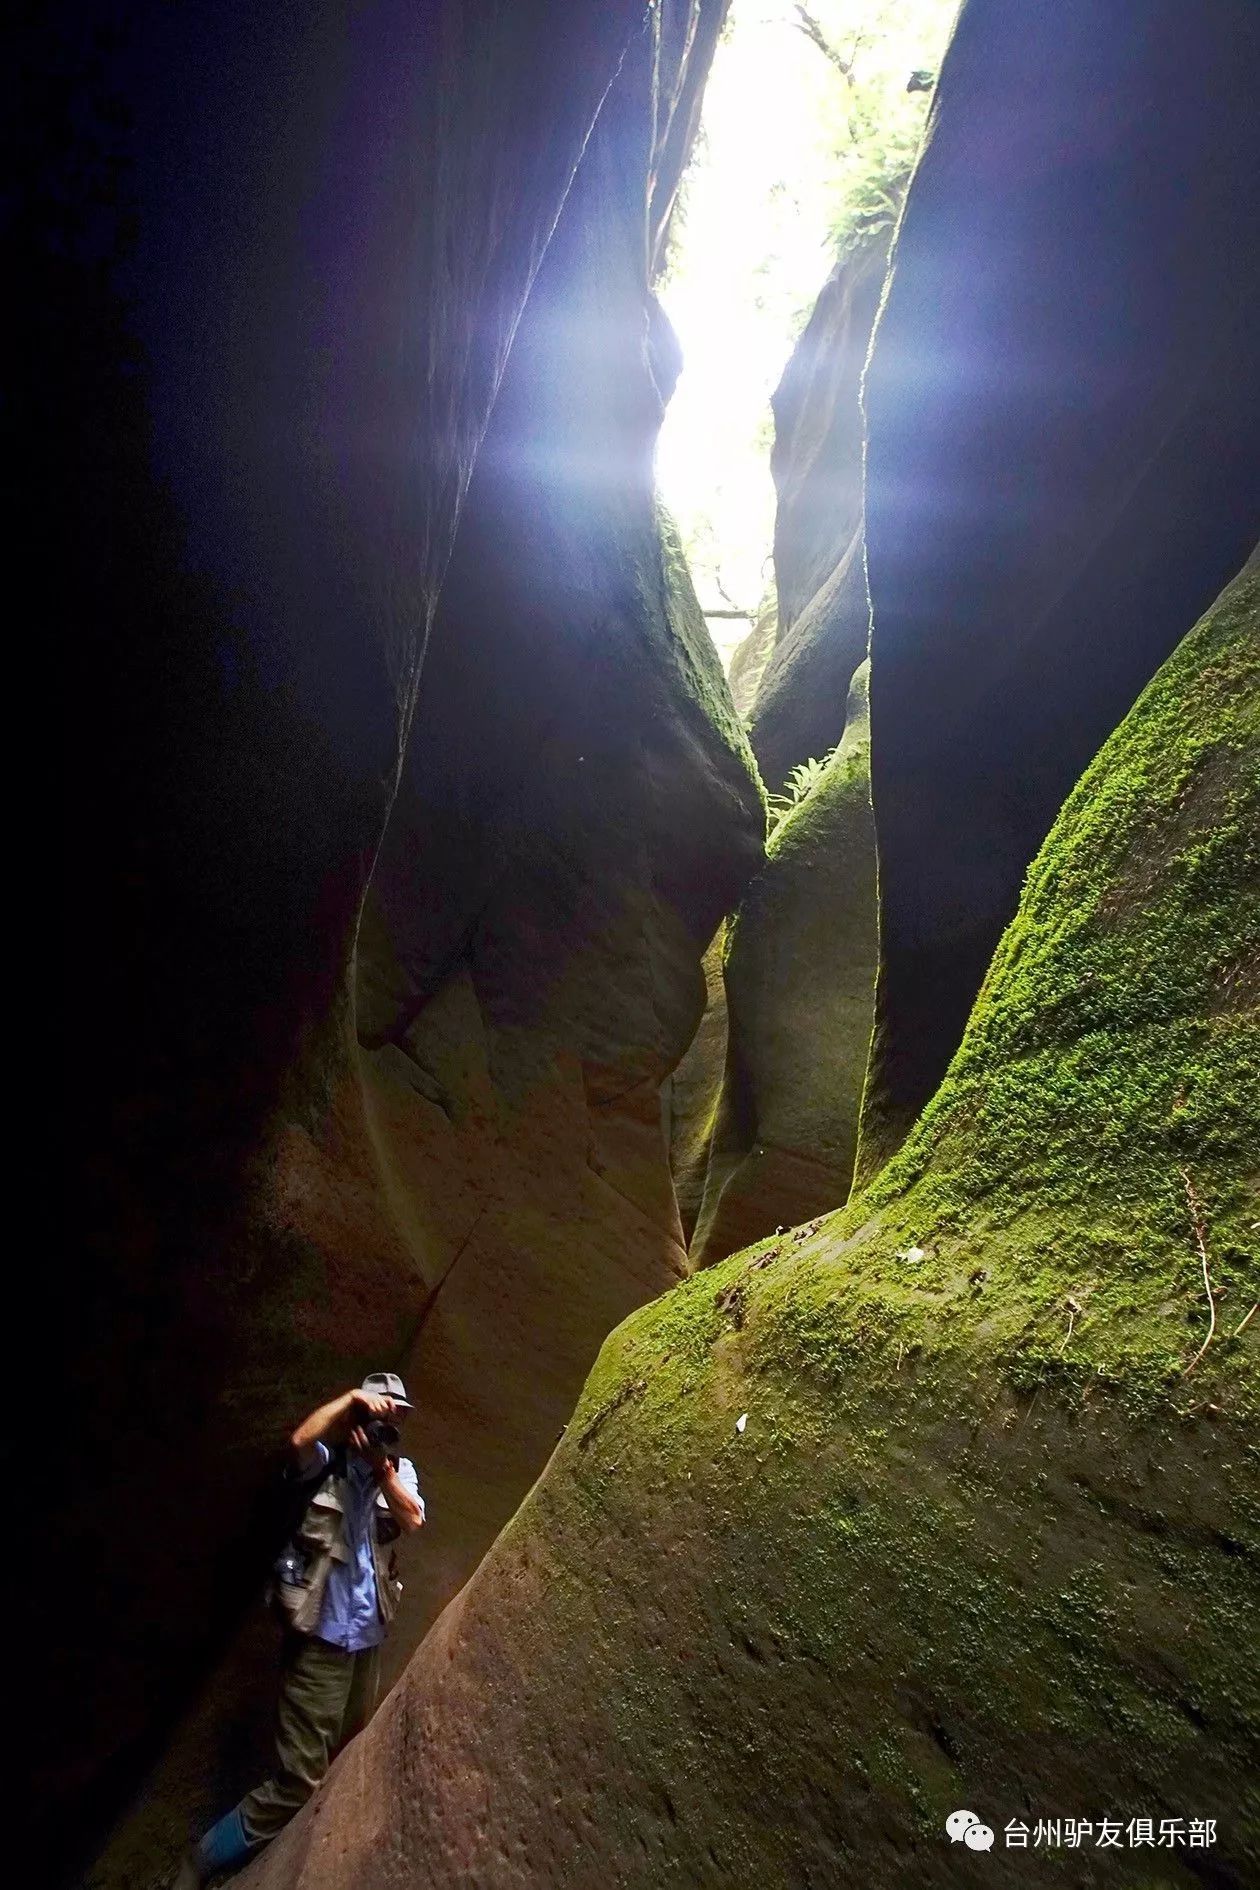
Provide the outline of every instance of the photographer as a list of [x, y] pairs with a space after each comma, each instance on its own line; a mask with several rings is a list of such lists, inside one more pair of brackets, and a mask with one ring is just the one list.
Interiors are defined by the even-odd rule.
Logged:
[[341, 1748], [368, 1722], [378, 1698], [379, 1650], [401, 1593], [391, 1543], [423, 1526], [425, 1509], [411, 1460], [398, 1456], [399, 1421], [411, 1408], [398, 1375], [376, 1371], [353, 1389], [315, 1410], [293, 1431], [289, 1475], [297, 1494], [309, 1498], [295, 1534], [276, 1564], [271, 1594], [286, 1624], [273, 1773], [207, 1832], [182, 1863], [173, 1890], [193, 1890], [213, 1874], [240, 1866], [278, 1833], [307, 1800]]

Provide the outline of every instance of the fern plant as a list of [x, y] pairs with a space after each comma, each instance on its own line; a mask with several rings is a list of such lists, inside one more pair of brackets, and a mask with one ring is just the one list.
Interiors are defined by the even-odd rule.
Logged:
[[[840, 256], [896, 221], [918, 150], [935, 71], [955, 8], [954, 0], [813, 0], [812, 6], [796, 4], [791, 24], [817, 48], [833, 70], [836, 90], [832, 231], [835, 252]], [[926, 57], [934, 64], [911, 63]]]
[[783, 821], [808, 795], [820, 781], [831, 758], [829, 754], [821, 758], [811, 757], [793, 768], [781, 793], [769, 797], [768, 803], [771, 819], [771, 832], [775, 831]]

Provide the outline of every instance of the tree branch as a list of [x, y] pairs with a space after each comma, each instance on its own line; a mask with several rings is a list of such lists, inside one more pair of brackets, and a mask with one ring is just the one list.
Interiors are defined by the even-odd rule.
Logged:
[[797, 19], [793, 24], [813, 43], [842, 75], [850, 86], [854, 85], [852, 59], [847, 61], [834, 45], [827, 38], [817, 20], [805, 5], [797, 4], [795, 8]]

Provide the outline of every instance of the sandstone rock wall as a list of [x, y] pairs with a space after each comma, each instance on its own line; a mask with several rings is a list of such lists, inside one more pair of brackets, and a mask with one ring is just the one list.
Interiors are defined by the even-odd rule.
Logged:
[[761, 857], [764, 817], [746, 746], [677, 547], [655, 510], [650, 456], [663, 405], [650, 350], [663, 321], [644, 296], [642, 174], [628, 161], [645, 121], [624, 73], [596, 128], [523, 319], [471, 486], [426, 665], [408, 759], [359, 934], [357, 1019], [371, 1135], [396, 1199], [406, 1205], [409, 1244], [431, 1287], [405, 1367], [425, 1410], [422, 1448], [436, 1527], [412, 1558], [393, 1660], [399, 1664], [525, 1494], [568, 1418], [603, 1333], [688, 1270], [669, 1164], [662, 1087], [696, 1031], [706, 993], [700, 957]]
[[891, 233], [887, 228], [847, 244], [820, 293], [772, 398], [775, 428], [771, 463], [777, 498], [774, 555], [781, 635], [786, 635], [828, 578], [862, 520], [862, 440], [859, 409], [861, 377], [888, 264]]
[[[902, 1154], [849, 1210], [709, 1268], [634, 1316], [609, 1340], [546, 1476], [418, 1653], [384, 1710], [336, 1767], [317, 1799], [245, 1878], [241, 1890], [439, 1890], [459, 1884], [782, 1886], [855, 1880], [878, 1887], [993, 1883], [1007, 1861], [1006, 1825], [1045, 1817], [1214, 1819], [1211, 1847], [1163, 1851], [1163, 1875], [1243, 1890], [1260, 1870], [1260, 1824], [1241, 1783], [1255, 1772], [1260, 1696], [1247, 1649], [1260, 1631], [1253, 1434], [1260, 1393], [1255, 1319], [1260, 1073], [1254, 920], [1260, 885], [1260, 558], [1168, 662], [1076, 787], [1036, 862], [950, 1073]], [[970, 1806], [996, 1831], [995, 1855], [950, 1846], [945, 1818]], [[1021, 1855], [1038, 1883], [1076, 1882], [1096, 1858], [1044, 1850]], [[1207, 1245], [1220, 1318], [1211, 1344], [1197, 1247]]]
[[[828, 279], [774, 396], [778, 613], [755, 626], [732, 660], [731, 681], [765, 783], [778, 793], [797, 765], [835, 755], [826, 776], [791, 820], [732, 929], [721, 990], [711, 997], [702, 1032], [688, 1053], [674, 1093], [675, 1168], [690, 1198], [700, 1177], [704, 1199], [687, 1225], [696, 1262], [707, 1265], [771, 1229], [841, 1206], [849, 1194], [874, 1003], [875, 862], [871, 821], [865, 671], [857, 704], [848, 697], [869, 645], [869, 608], [863, 548], [861, 373], [887, 264], [889, 231], [849, 248]], [[703, 1171], [695, 1150], [708, 1138]]]
[[[37, 190], [19, 216], [29, 329], [19, 407], [33, 544], [58, 522], [48, 568], [54, 618], [75, 651], [67, 734], [69, 977], [92, 972], [97, 1105], [69, 1136], [86, 1157], [55, 1309], [58, 1353], [93, 1465], [36, 1518], [53, 1566], [92, 1569], [69, 1612], [58, 1590], [34, 1631], [48, 1661], [31, 1755], [44, 1881], [59, 1881], [148, 1773], [150, 1782], [98, 1880], [146, 1884], [251, 1763], [245, 1699], [269, 1706], [269, 1650], [255, 1610], [275, 1523], [264, 1496], [285, 1432], [302, 1408], [370, 1365], [408, 1361], [430, 1388], [436, 1554], [424, 1612], [448, 1593], [543, 1461], [563, 1406], [608, 1324], [682, 1265], [654, 1092], [693, 1026], [706, 938], [760, 846], [760, 809], [722, 688], [695, 641], [695, 609], [653, 529], [645, 469], [668, 372], [669, 342], [648, 295], [649, 233], [673, 200], [685, 121], [722, 7], [467, 5], [275, 14], [246, 7], [49, 12], [25, 56]], [[462, 551], [460, 513], [517, 326], [580, 164], [585, 175], [530, 346], [496, 423], [503, 464], [485, 471]], [[538, 1367], [541, 1396], [524, 1438], [521, 1382], [499, 1374], [495, 1345]], [[518, 526], [519, 588], [494, 533], [513, 492], [535, 508]], [[461, 1505], [457, 1435], [477, 1436], [479, 1505]], [[586, 778], [558, 721], [571, 709], [587, 741]], [[605, 822], [626, 822], [632, 844], [609, 849]], [[451, 602], [434, 615], [454, 544]], [[619, 391], [584, 410], [595, 380]]]
[[1119, 0], [1076, 0], [1044, 12], [966, 0], [934, 96], [927, 140], [903, 213], [892, 280], [867, 371], [867, 553], [873, 605], [872, 770], [880, 853], [883, 959], [876, 1050], [862, 1139], [866, 1175], [893, 1149], [943, 1075], [1030, 859], [1080, 768], [1248, 552], [1260, 507], [1260, 351], [1256, 343], [1260, 302], [1260, 128], [1248, 75], [1260, 50], [1260, 13], [1242, 0], [1212, 0], [1189, 17], [1171, 0], [1134, 10]]
[[863, 427], [860, 400], [861, 376], [886, 272], [891, 232], [885, 230], [858, 243], [841, 257], [822, 291], [773, 398], [775, 437], [772, 464], [777, 497], [774, 553], [779, 603], [777, 640], [752, 709], [750, 735], [763, 777], [772, 792], [780, 790], [794, 765], [829, 754], [840, 739], [850, 681], [868, 651], [869, 619], [862, 540]]
[[845, 736], [810, 794], [782, 820], [769, 842], [767, 863], [749, 888], [730, 926], [723, 971], [729, 1031], [721, 1093], [711, 1139], [704, 1194], [692, 1242], [692, 1260], [700, 1266], [721, 1258], [780, 1226], [792, 1226], [846, 1202], [852, 1181], [859, 1112], [870, 1040], [877, 955], [875, 840], [870, 804], [867, 669], [862, 665], [850, 694]]

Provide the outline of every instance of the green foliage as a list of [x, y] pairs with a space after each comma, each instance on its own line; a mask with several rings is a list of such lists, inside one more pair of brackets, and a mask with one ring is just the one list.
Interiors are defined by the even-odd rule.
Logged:
[[816, 0], [812, 6], [796, 6], [796, 24], [829, 63], [834, 74], [836, 109], [830, 186], [832, 241], [841, 256], [896, 222], [916, 159], [936, 71], [956, 8], [951, 0], [834, 0]]
[[834, 749], [822, 758], [811, 757], [793, 768], [788, 778], [783, 792], [769, 797], [772, 833], [794, 809], [799, 806], [821, 780], [834, 753]]

